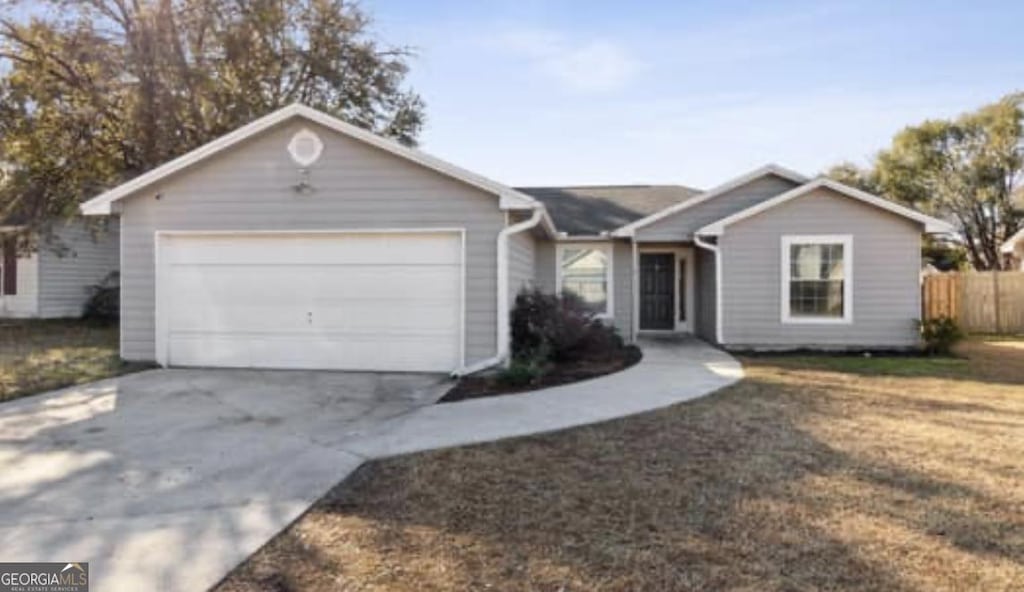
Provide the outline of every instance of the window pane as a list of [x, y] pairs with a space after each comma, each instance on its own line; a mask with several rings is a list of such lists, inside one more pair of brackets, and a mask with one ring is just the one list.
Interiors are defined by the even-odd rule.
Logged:
[[608, 292], [607, 279], [608, 262], [605, 253], [599, 250], [580, 248], [567, 248], [562, 251], [561, 266], [562, 270], [562, 291], [576, 294], [592, 312], [602, 314], [607, 312], [607, 296]]
[[789, 303], [791, 316], [828, 317], [840, 318], [844, 316], [845, 307], [844, 298], [844, 244], [799, 244], [790, 246], [790, 292]]

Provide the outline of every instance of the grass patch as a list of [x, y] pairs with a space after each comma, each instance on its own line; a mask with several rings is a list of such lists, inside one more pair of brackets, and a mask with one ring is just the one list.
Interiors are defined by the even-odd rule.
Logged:
[[957, 377], [966, 375], [970, 368], [969, 361], [965, 358], [944, 356], [876, 355], [870, 357], [850, 355], [846, 356], [809, 355], [799, 356], [769, 358], [773, 363], [781, 367], [816, 369], [845, 373], [914, 377], [931, 376]]
[[0, 401], [149, 368], [150, 364], [123, 362], [119, 356], [118, 326], [92, 324], [77, 320], [0, 320]]
[[651, 413], [553, 434], [413, 455], [372, 463], [320, 501], [306, 515], [253, 556], [216, 589], [220, 592], [298, 590], [430, 591], [437, 590], [1015, 590], [1024, 588], [1024, 471], [1024, 375], [1024, 350], [971, 340], [952, 358], [755, 357], [744, 360], [749, 378], [706, 398]]

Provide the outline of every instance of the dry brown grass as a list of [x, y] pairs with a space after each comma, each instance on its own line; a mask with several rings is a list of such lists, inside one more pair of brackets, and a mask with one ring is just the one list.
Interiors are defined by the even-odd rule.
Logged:
[[971, 342], [964, 347], [971, 361], [834, 358], [758, 358], [747, 360], [748, 379], [711, 397], [640, 416], [544, 436], [422, 454], [373, 463], [340, 487], [232, 574], [218, 591], [267, 590], [553, 590], [980, 590], [1024, 590], [1024, 349]]
[[0, 320], [0, 401], [7, 400], [69, 385], [78, 384], [145, 368], [150, 365], [123, 363], [118, 355], [118, 327], [91, 324], [76, 320], [38, 320], [22, 321]]

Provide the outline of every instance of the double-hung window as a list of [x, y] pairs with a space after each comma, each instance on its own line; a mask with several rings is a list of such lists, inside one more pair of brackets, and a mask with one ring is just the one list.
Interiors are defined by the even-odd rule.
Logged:
[[557, 289], [559, 294], [571, 293], [579, 298], [587, 309], [596, 315], [612, 317], [612, 253], [610, 244], [592, 243], [566, 243], [558, 246]]
[[782, 244], [782, 322], [787, 323], [848, 323], [852, 321], [852, 260], [853, 254], [852, 237], [848, 235], [825, 235], [821, 236], [783, 236]]

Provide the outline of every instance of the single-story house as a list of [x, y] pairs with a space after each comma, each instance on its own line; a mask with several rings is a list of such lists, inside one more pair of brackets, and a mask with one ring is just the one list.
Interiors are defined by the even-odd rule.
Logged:
[[1012, 236], [1002, 245], [1000, 250], [1003, 255], [1008, 258], [1012, 268], [1024, 271], [1024, 227]]
[[704, 192], [673, 186], [635, 187], [511, 188], [298, 104], [272, 113], [82, 204], [83, 214], [120, 216], [122, 248], [121, 351], [125, 359], [155, 361], [163, 365], [471, 372], [503, 362], [509, 353], [509, 312], [517, 292], [527, 286], [575, 293], [631, 341], [642, 334], [693, 333], [725, 348], [902, 348], [917, 344], [921, 233], [948, 232], [948, 224], [900, 205], [826, 179], [812, 179], [772, 164]]
[[0, 224], [0, 318], [56, 318], [80, 316], [91, 292], [90, 288], [100, 284], [119, 268], [119, 226], [115, 221], [95, 227], [79, 217], [53, 223], [43, 235], [39, 233], [30, 241], [36, 245], [31, 250], [18, 248], [18, 241], [26, 231], [21, 220], [7, 220]]

